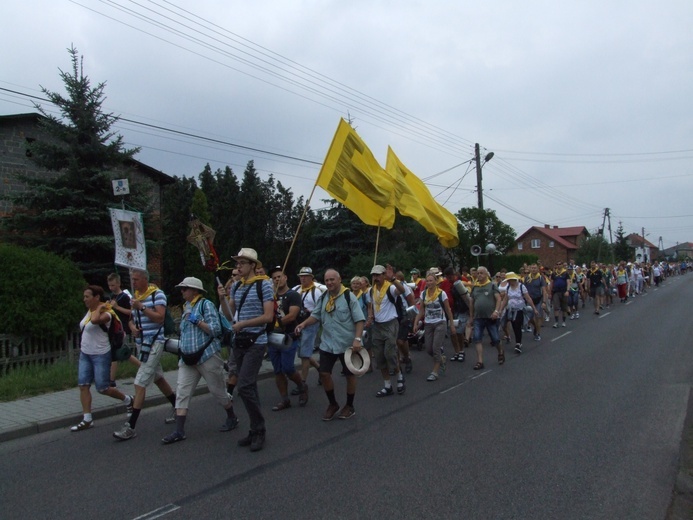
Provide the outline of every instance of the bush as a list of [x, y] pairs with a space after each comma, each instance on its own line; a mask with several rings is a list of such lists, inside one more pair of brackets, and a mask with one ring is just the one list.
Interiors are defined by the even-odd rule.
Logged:
[[36, 249], [29, 249], [7, 244], [0, 244], [0, 262], [3, 272], [0, 278], [0, 333], [41, 337], [60, 337], [75, 327], [85, 313], [82, 297], [86, 283], [83, 276], [73, 263], [54, 254]]

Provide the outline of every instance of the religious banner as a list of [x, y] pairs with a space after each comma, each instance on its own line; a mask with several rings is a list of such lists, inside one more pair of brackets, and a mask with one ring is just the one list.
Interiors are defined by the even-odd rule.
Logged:
[[110, 209], [111, 218], [115, 241], [115, 264], [130, 268], [147, 269], [146, 249], [142, 218], [141, 213], [117, 209]]

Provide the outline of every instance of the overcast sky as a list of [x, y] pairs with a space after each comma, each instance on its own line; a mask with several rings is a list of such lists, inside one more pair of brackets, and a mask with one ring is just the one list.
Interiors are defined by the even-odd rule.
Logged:
[[[251, 158], [263, 178], [271, 174], [298, 196], [310, 194], [340, 117], [351, 117], [355, 128], [384, 167], [388, 144], [449, 211], [477, 205], [476, 174], [470, 167], [477, 141], [483, 154], [496, 154], [483, 168], [484, 204], [520, 234], [533, 225], [585, 226], [592, 232], [601, 226], [605, 208], [609, 208], [613, 233], [621, 221], [627, 234], [644, 230], [650, 242], [670, 247], [693, 238], [693, 1], [542, 1], [337, 1], [137, 0], [36, 0], [32, 2], [3, 1], [0, 66], [0, 88], [40, 96], [39, 85], [63, 93], [57, 69], [70, 70], [67, 49], [72, 43], [84, 57], [84, 71], [94, 83], [107, 82], [105, 109], [129, 119], [260, 150], [253, 151], [124, 122], [116, 127], [129, 145], [143, 147], [137, 159], [172, 176], [196, 176], [208, 162], [214, 170], [229, 165], [240, 176]], [[0, 89], [0, 115], [34, 111], [28, 98]], [[318, 209], [328, 194], [317, 187], [311, 206]]]

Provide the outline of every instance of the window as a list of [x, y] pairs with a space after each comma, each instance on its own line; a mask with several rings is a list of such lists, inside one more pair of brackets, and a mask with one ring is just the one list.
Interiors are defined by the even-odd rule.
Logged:
[[531, 242], [531, 248], [536, 249], [541, 247], [541, 243], [540, 239], [532, 239]]
[[553, 248], [554, 246], [554, 241], [549, 241], [548, 246], [549, 248]]
[[517, 248], [518, 250], [522, 250], [523, 248], [523, 244], [524, 243], [521, 242], [517, 243]]

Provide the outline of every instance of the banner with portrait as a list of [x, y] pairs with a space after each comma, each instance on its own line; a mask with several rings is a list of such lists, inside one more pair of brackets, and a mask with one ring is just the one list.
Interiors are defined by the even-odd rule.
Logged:
[[147, 265], [145, 240], [141, 213], [117, 209], [110, 209], [113, 230], [115, 241], [115, 264], [129, 268], [146, 269]]

